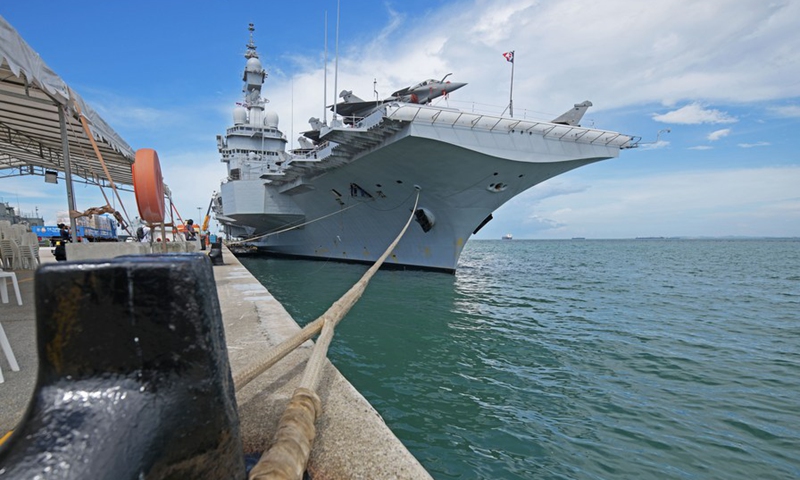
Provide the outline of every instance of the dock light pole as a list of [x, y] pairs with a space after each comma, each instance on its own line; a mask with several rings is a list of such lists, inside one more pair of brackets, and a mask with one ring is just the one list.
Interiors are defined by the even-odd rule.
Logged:
[[200, 222], [202, 221], [201, 213], [202, 209], [203, 208], [198, 206], [197, 208], [198, 212], [198, 214], [197, 221]]

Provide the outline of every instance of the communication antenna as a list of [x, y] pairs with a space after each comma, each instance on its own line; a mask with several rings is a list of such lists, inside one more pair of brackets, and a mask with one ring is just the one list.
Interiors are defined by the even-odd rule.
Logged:
[[337, 102], [336, 97], [338, 89], [338, 72], [339, 50], [339, 41], [340, 7], [340, 0], [337, 0], [337, 11], [336, 34], [336, 46], [335, 48], [336, 52], [335, 67], [334, 90], [334, 105], [333, 120], [337, 120]]
[[377, 89], [377, 80], [378, 79], [374, 78], [373, 87], [374, 91], [375, 99], [377, 102], [379, 99], [379, 97]]
[[327, 75], [328, 67], [327, 69], [328, 54], [327, 49], [328, 33], [327, 29], [328, 25], [327, 16], [327, 10], [325, 11], [324, 40], [324, 83], [323, 106], [323, 125], [327, 126]]
[[[291, 82], [291, 104], [290, 113], [291, 111], [290, 120], [290, 126], [291, 124], [290, 133], [290, 137], [292, 140], [290, 146], [290, 150], [294, 150], [294, 109], [294, 77], [292, 77]], [[262, 134], [262, 142], [263, 140], [263, 132]]]

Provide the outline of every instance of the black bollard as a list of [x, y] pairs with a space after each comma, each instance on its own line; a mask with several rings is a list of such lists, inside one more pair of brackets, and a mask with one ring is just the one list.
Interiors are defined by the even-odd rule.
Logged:
[[211, 244], [210, 250], [208, 255], [213, 265], [224, 265], [222, 253], [222, 241], [223, 240], [219, 239]]
[[35, 280], [39, 369], [33, 397], [18, 428], [0, 448], [0, 478], [119, 479], [245, 479], [245, 471], [235, 399], [215, 284], [209, 260], [202, 254], [175, 254], [122, 257], [109, 261], [53, 263], [39, 267]]
[[66, 255], [66, 251], [65, 246], [63, 241], [57, 241], [53, 253], [57, 261], [67, 261]]

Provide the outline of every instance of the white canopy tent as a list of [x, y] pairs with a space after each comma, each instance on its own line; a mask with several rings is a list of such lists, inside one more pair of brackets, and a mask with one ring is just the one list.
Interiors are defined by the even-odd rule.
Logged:
[[[68, 207], [70, 212], [75, 210], [72, 184], [74, 176], [87, 183], [103, 186], [113, 183], [117, 185], [133, 185], [131, 168], [136, 156], [130, 146], [49, 67], [4, 18], [0, 15], [0, 178], [27, 175], [41, 175], [52, 182], [59, 172], [63, 172], [67, 187]], [[85, 118], [111, 178], [107, 177], [81, 122], [81, 116]], [[71, 228], [75, 231], [74, 217]]]

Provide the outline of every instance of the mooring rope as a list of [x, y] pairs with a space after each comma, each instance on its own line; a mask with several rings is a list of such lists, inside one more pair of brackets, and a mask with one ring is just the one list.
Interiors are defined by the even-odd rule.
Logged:
[[232, 242], [228, 242], [227, 245], [236, 245], [275, 235], [296, 229], [338, 214], [340, 214], [363, 203], [359, 202], [342, 209], [311, 220], [310, 221], [288, 227], [283, 229], [252, 237], [243, 240]]
[[[324, 361], [336, 326], [360, 298], [369, 282], [403, 237], [414, 217], [420, 194], [420, 188], [415, 186], [416, 196], [412, 213], [402, 230], [386, 250], [362, 277], [338, 300], [322, 315], [289, 340], [285, 341], [274, 350], [275, 354], [267, 355], [267, 361], [272, 365], [292, 350], [291, 345], [298, 346], [321, 329], [321, 333], [314, 347], [299, 385], [281, 417], [277, 429], [272, 447], [264, 453], [249, 474], [249, 480], [301, 479], [306, 467], [316, 433], [314, 423], [322, 411], [321, 401], [316, 391]], [[233, 379], [237, 390], [269, 367], [253, 369]], [[284, 351], [280, 357], [276, 354]]]

